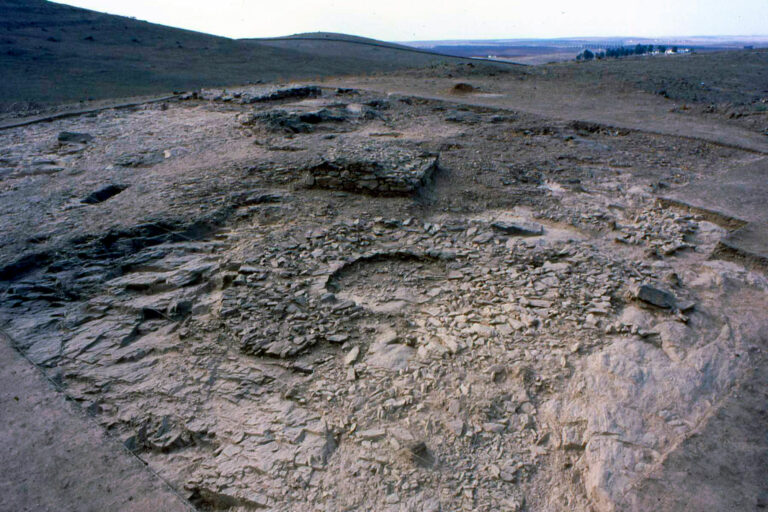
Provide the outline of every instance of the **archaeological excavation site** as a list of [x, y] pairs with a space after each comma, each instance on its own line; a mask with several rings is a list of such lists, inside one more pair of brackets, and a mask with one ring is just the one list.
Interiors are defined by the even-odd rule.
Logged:
[[[609, 90], [570, 69], [589, 70], [592, 63], [531, 67], [455, 60], [365, 74], [333, 69], [325, 76], [223, 87], [197, 87], [169, 95], [110, 102], [97, 98], [65, 110], [30, 106], [23, 116], [6, 108], [0, 118], [0, 402], [3, 511], [273, 511], [492, 512], [757, 511], [768, 508], [768, 136], [768, 112], [728, 99], [710, 112], [699, 102], [674, 99], [682, 82], [669, 79], [668, 98], [622, 85]], [[767, 69], [768, 53], [755, 51], [746, 56]], [[711, 56], [678, 57], [707, 69]]]
[[[2, 311], [10, 341], [96, 423], [201, 510], [623, 510], [653, 503], [679, 481], [712, 478], [721, 458], [749, 456], [749, 439], [758, 425], [739, 421], [744, 401], [766, 402], [749, 381], [766, 376], [758, 366], [768, 329], [766, 280], [731, 258], [721, 258], [732, 220], [658, 199], [653, 189], [676, 190], [677, 184], [748, 154], [711, 144], [554, 121], [527, 115], [356, 90], [295, 86], [277, 101], [255, 88], [236, 92], [206, 91], [175, 101], [18, 128], [0, 135], [4, 151]], [[765, 459], [743, 469], [764, 477]], [[719, 421], [740, 441], [720, 437]]]

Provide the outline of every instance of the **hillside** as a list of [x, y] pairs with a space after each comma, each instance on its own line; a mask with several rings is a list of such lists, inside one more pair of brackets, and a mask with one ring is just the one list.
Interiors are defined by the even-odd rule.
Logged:
[[308, 32], [279, 37], [257, 38], [243, 39], [265, 43], [284, 41], [291, 41], [295, 42], [312, 40], [321, 41], [334, 41], [381, 46], [396, 49], [412, 51], [415, 49], [423, 50], [409, 45], [383, 41], [371, 38], [340, 33], [328, 32]]
[[385, 69], [401, 69], [405, 63], [416, 63], [427, 65], [433, 63], [436, 55], [451, 55], [446, 52], [437, 52], [400, 44], [382, 41], [374, 39], [344, 34], [323, 32], [295, 34], [283, 37], [248, 39], [241, 40], [271, 47], [304, 52], [326, 57], [334, 57], [342, 54], [349, 59], [362, 59], [378, 65]]
[[194, 88], [332, 75], [356, 74], [426, 65], [447, 60], [444, 56], [400, 50], [393, 45], [373, 46], [347, 43], [339, 38], [326, 42], [315, 39], [294, 44], [248, 40], [240, 41], [157, 25], [129, 18], [104, 14], [40, 0], [0, 0], [0, 73], [4, 78], [0, 84], [0, 112], [37, 109], [48, 105], [86, 100], [158, 94]]

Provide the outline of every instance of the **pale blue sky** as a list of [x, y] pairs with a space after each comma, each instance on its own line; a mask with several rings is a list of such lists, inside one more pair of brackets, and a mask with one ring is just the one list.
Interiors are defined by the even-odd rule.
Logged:
[[651, 37], [709, 35], [766, 35], [768, 31], [768, 0], [679, 0], [675, 1], [595, 0], [584, 2], [565, 0], [380, 0], [373, 2], [358, 0], [59, 0], [65, 3], [99, 11], [130, 16], [157, 23], [235, 38], [279, 36], [303, 32], [326, 31], [347, 33], [394, 41], [454, 39], [579, 37], [590, 36], [624, 36]]

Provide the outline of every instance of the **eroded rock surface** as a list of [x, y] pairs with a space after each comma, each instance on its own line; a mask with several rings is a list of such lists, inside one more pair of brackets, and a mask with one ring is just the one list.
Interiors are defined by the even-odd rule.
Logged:
[[[726, 230], [696, 216], [657, 204], [653, 189], [660, 179], [681, 183], [741, 154], [735, 150], [641, 134], [580, 130], [577, 142], [573, 126], [524, 115], [481, 109], [458, 111], [450, 104], [348, 91], [323, 91], [251, 102], [243, 91], [192, 96], [179, 103], [29, 126], [2, 133], [2, 182], [0, 316], [19, 349], [48, 373], [106, 429], [169, 481], [201, 510], [641, 510], [657, 474], [669, 474], [669, 461], [696, 464], [682, 456], [722, 411], [730, 411], [747, 379], [764, 378], [768, 288], [765, 277], [711, 256]], [[308, 130], [272, 130], [263, 122], [278, 111], [310, 115], [345, 111], [344, 116]], [[755, 508], [763, 491], [754, 472], [718, 503]], [[675, 474], [680, 498], [723, 487]], [[74, 152], [56, 139], [62, 131], [95, 134]], [[746, 454], [764, 453], [766, 439], [751, 430]], [[115, 186], [125, 187], [104, 201], [81, 201]], [[472, 123], [447, 119], [471, 115]], [[740, 419], [741, 428], [762, 428]]]

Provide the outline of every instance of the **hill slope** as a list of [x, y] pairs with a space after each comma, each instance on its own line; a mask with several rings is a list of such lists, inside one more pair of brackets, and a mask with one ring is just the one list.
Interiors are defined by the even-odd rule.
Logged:
[[83, 100], [156, 94], [208, 86], [222, 86], [260, 80], [268, 81], [328, 75], [355, 74], [425, 65], [446, 60], [444, 56], [402, 51], [393, 45], [369, 46], [333, 41], [305, 41], [293, 48], [274, 43], [266, 44], [256, 40], [235, 40], [157, 25], [129, 18], [105, 14], [39, 0], [0, 0], [0, 75], [0, 112]]

